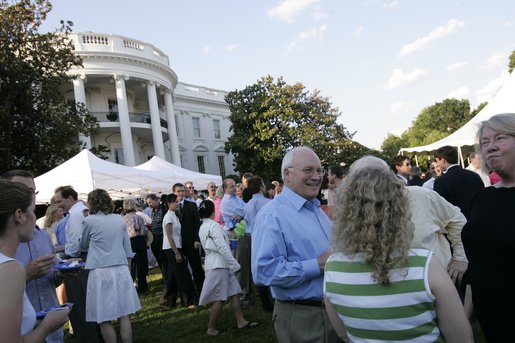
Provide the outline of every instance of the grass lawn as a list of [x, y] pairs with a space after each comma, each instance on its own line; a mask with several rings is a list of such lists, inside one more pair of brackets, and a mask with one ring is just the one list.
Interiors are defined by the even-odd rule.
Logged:
[[[140, 296], [142, 308], [136, 314], [131, 317], [133, 328], [133, 342], [149, 342], [153, 343], [168, 342], [178, 343], [183, 342], [220, 342], [227, 343], [236, 342], [240, 343], [263, 342], [276, 342], [271, 313], [262, 311], [260, 302], [255, 289], [249, 306], [243, 306], [243, 312], [246, 319], [250, 321], [257, 321], [260, 325], [251, 329], [238, 330], [230, 305], [225, 305], [217, 327], [222, 333], [215, 337], [207, 336], [206, 333], [210, 306], [200, 306], [195, 309], [178, 308], [174, 309], [163, 309], [157, 305], [160, 293], [162, 289], [161, 277], [156, 268], [149, 272], [148, 278], [150, 291], [146, 294]], [[65, 342], [74, 342], [74, 338], [66, 338]]]
[[[183, 342], [199, 342], [248, 343], [257, 342], [261, 343], [276, 342], [271, 313], [262, 311], [260, 302], [255, 288], [249, 306], [243, 306], [243, 312], [246, 319], [250, 321], [256, 321], [260, 324], [256, 328], [242, 330], [238, 329], [229, 304], [225, 305], [217, 327], [222, 333], [215, 337], [207, 336], [206, 332], [209, 315], [209, 306], [200, 306], [195, 309], [178, 308], [174, 309], [163, 309], [157, 305], [160, 293], [162, 289], [161, 277], [156, 267], [149, 272], [148, 278], [150, 291], [146, 294], [140, 296], [142, 308], [136, 314], [131, 317], [133, 328], [133, 342], [149, 342], [153, 343], [170, 342], [178, 343]], [[477, 321], [473, 327], [477, 343], [485, 342], [480, 328]], [[69, 338], [65, 338], [65, 343], [71, 343], [76, 340]]]

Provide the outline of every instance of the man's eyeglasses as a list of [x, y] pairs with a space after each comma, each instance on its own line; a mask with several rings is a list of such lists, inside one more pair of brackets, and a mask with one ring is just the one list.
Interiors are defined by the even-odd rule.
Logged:
[[305, 168], [301, 169], [293, 167], [287, 167], [290, 169], [295, 169], [300, 171], [306, 175], [307, 176], [311, 176], [315, 174], [313, 173], [317, 173], [318, 176], [324, 176], [326, 172], [325, 170], [321, 169], [309, 168]]

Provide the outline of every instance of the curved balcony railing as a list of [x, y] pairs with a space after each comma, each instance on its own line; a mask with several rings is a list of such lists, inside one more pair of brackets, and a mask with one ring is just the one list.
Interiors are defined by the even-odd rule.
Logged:
[[[105, 112], [89, 112], [95, 116], [98, 122], [119, 122], [119, 116], [118, 112], [112, 111]], [[151, 115], [147, 112], [129, 112], [129, 118], [130, 122], [135, 123], [144, 123], [151, 124]], [[167, 129], [167, 122], [164, 118], [160, 118], [160, 124], [163, 128]]]

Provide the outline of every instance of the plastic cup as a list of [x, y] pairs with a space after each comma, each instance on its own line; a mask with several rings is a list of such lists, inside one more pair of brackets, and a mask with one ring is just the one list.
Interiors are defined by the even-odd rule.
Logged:
[[237, 239], [230, 239], [230, 246], [231, 250], [235, 251], [237, 249], [237, 245], [238, 241]]

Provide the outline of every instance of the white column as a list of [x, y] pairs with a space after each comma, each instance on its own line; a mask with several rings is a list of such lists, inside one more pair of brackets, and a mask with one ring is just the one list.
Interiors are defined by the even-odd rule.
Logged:
[[128, 166], [135, 166], [135, 159], [131, 131], [130, 122], [127, 99], [126, 89], [125, 84], [125, 80], [128, 80], [128, 76], [116, 75], [114, 75], [116, 86], [116, 91], [120, 129], [123, 152], [124, 160], [124, 164]]
[[155, 155], [164, 160], [165, 156], [164, 145], [162, 135], [160, 119], [158, 105], [155, 82], [149, 81], [147, 84], [147, 89], [149, 106], [151, 121], [151, 125]]
[[[73, 85], [75, 101], [77, 103], [83, 103], [86, 108], [87, 108], [86, 104], [86, 100], [84, 83], [85, 75], [81, 75], [74, 79], [73, 81]], [[79, 140], [84, 143], [85, 143], [85, 149], [91, 149], [92, 145], [91, 142], [91, 138], [90, 136], [86, 136], [83, 132], [79, 134]]]
[[165, 93], [165, 104], [167, 116], [169, 140], [172, 154], [172, 163], [176, 165], [181, 166], [179, 149], [175, 118], [174, 110], [173, 101], [171, 94], [171, 90], [167, 89]]

